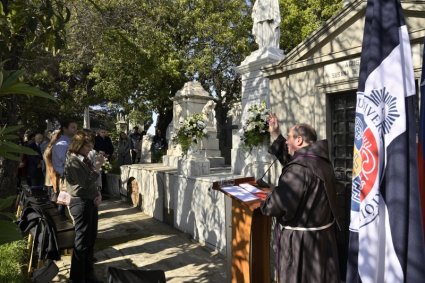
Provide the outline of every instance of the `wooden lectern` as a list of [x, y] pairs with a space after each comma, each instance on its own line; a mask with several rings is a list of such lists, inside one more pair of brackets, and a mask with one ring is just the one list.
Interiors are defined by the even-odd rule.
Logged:
[[[261, 200], [256, 200], [245, 202], [221, 190], [220, 186], [218, 182], [213, 182], [213, 189], [220, 190], [232, 199], [232, 217], [231, 266], [231, 282], [240, 283], [267, 283], [271, 281], [270, 276], [270, 242], [271, 218], [263, 215], [259, 209]], [[251, 177], [235, 179], [234, 185], [248, 183], [255, 186], [255, 179]]]

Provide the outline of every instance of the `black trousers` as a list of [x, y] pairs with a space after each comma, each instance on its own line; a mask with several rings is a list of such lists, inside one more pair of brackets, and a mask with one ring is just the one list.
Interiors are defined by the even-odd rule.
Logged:
[[95, 205], [93, 200], [78, 198], [72, 198], [69, 206], [71, 214], [74, 219], [75, 229], [75, 240], [71, 263], [70, 278], [73, 282], [83, 281], [93, 276], [93, 266], [94, 246], [97, 234], [98, 224], [98, 209]]
[[132, 148], [130, 153], [131, 153], [132, 164], [136, 163], [137, 155], [138, 155], [138, 151], [137, 151], [133, 149]]

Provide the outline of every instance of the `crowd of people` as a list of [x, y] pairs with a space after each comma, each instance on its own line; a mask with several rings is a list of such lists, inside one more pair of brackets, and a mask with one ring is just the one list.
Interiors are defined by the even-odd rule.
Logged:
[[[32, 189], [47, 189], [50, 200], [57, 204], [59, 212], [70, 217], [74, 224], [76, 233], [71, 263], [70, 279], [74, 282], [98, 282], [93, 273], [94, 253], [94, 246], [97, 234], [98, 212], [98, 207], [102, 199], [102, 185], [106, 184], [106, 179], [102, 167], [107, 160], [116, 159], [118, 166], [140, 162], [141, 141], [146, 132], [140, 133], [138, 127], [134, 127], [133, 131], [130, 135], [120, 132], [115, 156], [113, 143], [106, 130], [101, 128], [95, 133], [88, 129], [79, 130], [76, 121], [72, 120], [61, 121], [60, 129], [46, 132], [46, 134], [27, 132], [24, 137], [23, 144], [35, 151], [36, 155], [22, 155], [21, 161], [18, 167], [18, 187], [25, 183]], [[158, 129], [152, 143], [152, 162], [158, 162], [161, 154], [165, 153], [167, 142]]]
[[[27, 184], [32, 187], [52, 186], [56, 189], [59, 185], [60, 178], [63, 174], [63, 166], [65, 161], [67, 150], [73, 136], [77, 130], [77, 123], [74, 121], [64, 121], [61, 125], [59, 130], [50, 130], [43, 133], [36, 133], [26, 132], [22, 140], [22, 144], [36, 151], [38, 155], [22, 155], [21, 161], [18, 168], [18, 187], [23, 180]], [[108, 134], [107, 130], [102, 128], [97, 130], [94, 139], [94, 151], [105, 156], [107, 160], [114, 160], [117, 166], [139, 163], [142, 161], [141, 156], [142, 139], [146, 133], [145, 131], [140, 132], [136, 125], [128, 136], [125, 132], [119, 132], [117, 141], [115, 146]], [[151, 162], [154, 163], [160, 162], [168, 147], [167, 141], [158, 128], [154, 137], [153, 135], [150, 149], [151, 153]], [[48, 173], [48, 168], [47, 163], [51, 163], [54, 171]], [[50, 182], [51, 177], [55, 179], [53, 183]], [[102, 183], [100, 179], [98, 185], [100, 188]], [[94, 134], [91, 130], [84, 130]]]
[[[306, 124], [297, 124], [290, 128], [285, 139], [280, 131], [277, 117], [271, 113], [268, 120], [272, 143], [269, 152], [277, 157], [283, 166], [282, 173], [278, 181], [278, 185], [261, 204], [260, 210], [264, 215], [276, 217], [277, 222], [276, 237], [278, 252], [277, 267], [279, 282], [339, 282], [340, 278], [335, 232], [340, 223], [336, 202], [335, 179], [326, 141], [318, 141], [315, 129]], [[51, 190], [52, 201], [63, 190], [70, 196], [70, 201], [66, 204], [74, 222], [76, 235], [70, 275], [72, 282], [97, 282], [93, 274], [93, 250], [97, 234], [98, 206], [102, 199], [99, 183], [101, 179], [101, 168], [106, 159], [113, 157], [114, 147], [105, 129], [100, 129], [96, 136], [89, 130], [77, 131], [76, 121], [64, 121], [59, 130], [52, 132], [49, 139], [45, 139], [42, 134], [35, 134], [27, 141], [27, 146], [35, 150], [38, 154], [33, 156], [28, 156], [20, 163], [20, 170], [26, 168], [26, 181], [31, 187], [46, 186]], [[140, 144], [145, 133], [140, 133], [138, 127], [134, 127], [131, 134], [119, 133], [117, 156], [118, 164], [127, 164], [140, 162]], [[158, 129], [151, 145], [152, 161], [157, 161], [167, 147], [167, 142]], [[312, 258], [317, 263], [312, 265]]]

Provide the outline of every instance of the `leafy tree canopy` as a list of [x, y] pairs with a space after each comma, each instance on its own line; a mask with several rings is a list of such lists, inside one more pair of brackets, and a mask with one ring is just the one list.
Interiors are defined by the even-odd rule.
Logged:
[[339, 0], [280, 0], [280, 9], [282, 21], [281, 22], [281, 34], [280, 45], [286, 54], [287, 53], [307, 37], [324, 23], [328, 19], [341, 9], [343, 1]]

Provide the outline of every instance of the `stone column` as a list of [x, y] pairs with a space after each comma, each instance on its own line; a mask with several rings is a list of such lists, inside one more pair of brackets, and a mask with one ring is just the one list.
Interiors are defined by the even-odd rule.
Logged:
[[232, 166], [232, 170], [234, 174], [242, 174], [246, 176], [252, 176], [260, 178], [274, 158], [267, 152], [268, 145], [264, 145], [253, 149], [251, 152], [247, 152], [242, 146], [240, 139], [240, 135], [239, 131], [247, 118], [248, 108], [253, 104], [258, 104], [265, 100], [267, 106], [270, 107], [270, 103], [269, 98], [270, 94], [269, 79], [263, 75], [261, 68], [267, 65], [279, 62], [284, 58], [283, 51], [272, 47], [268, 47], [257, 50], [250, 54], [235, 70], [242, 76], [242, 90], [240, 110], [241, 114], [241, 119], [233, 119], [238, 129], [233, 131]]
[[87, 129], [90, 129], [90, 118], [89, 107], [86, 107], [84, 110], [84, 120], [83, 127]]

